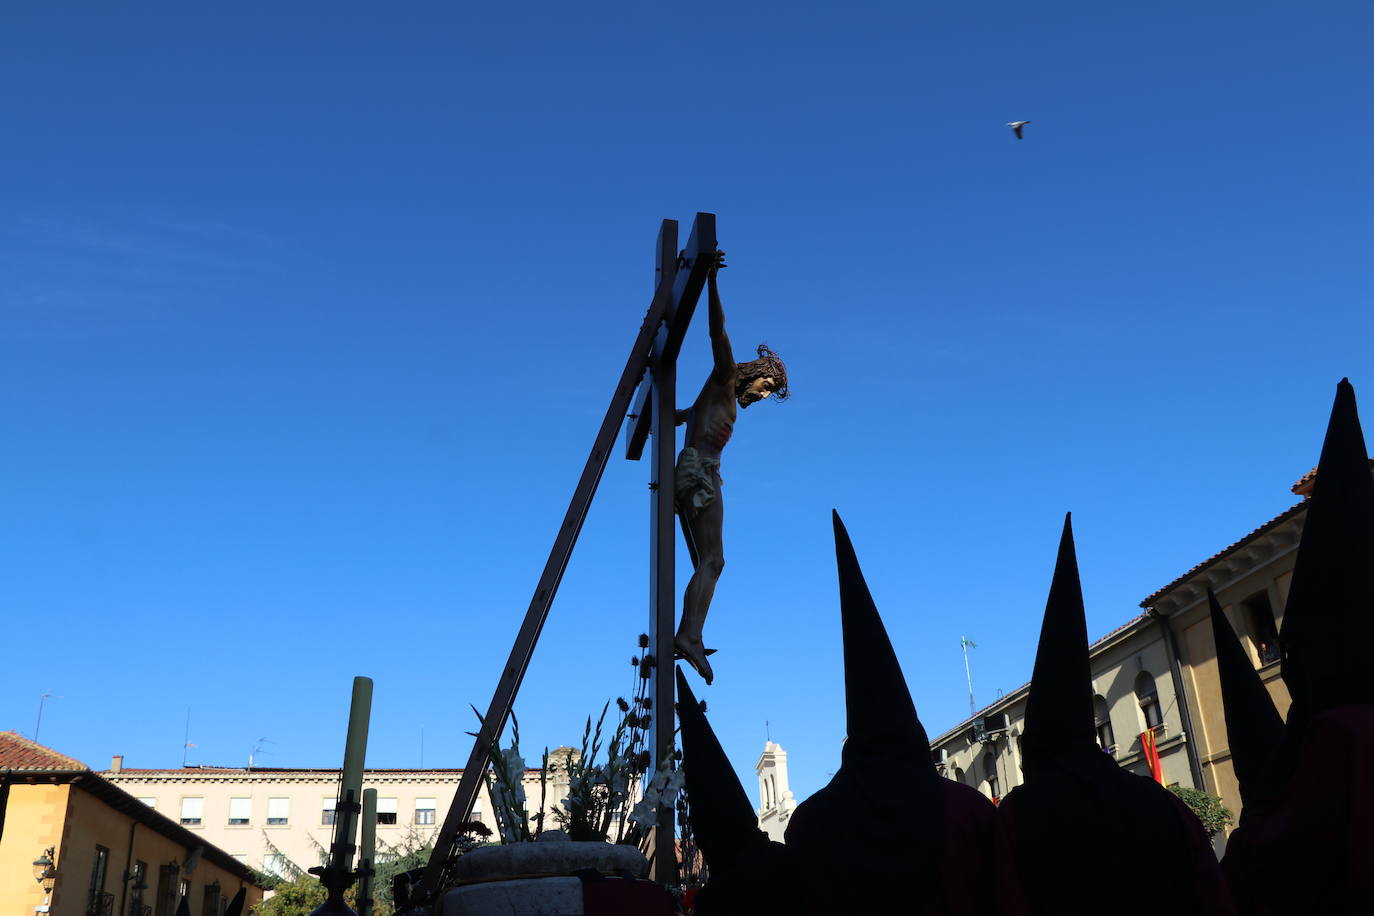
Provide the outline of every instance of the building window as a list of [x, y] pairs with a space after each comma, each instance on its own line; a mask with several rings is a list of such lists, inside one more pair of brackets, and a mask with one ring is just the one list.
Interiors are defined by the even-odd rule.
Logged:
[[396, 798], [379, 798], [377, 799], [376, 818], [376, 824], [380, 826], [397, 825], [398, 802]]
[[990, 752], [983, 757], [983, 766], [986, 780], [992, 800], [997, 803], [1001, 797], [1000, 786], [997, 772], [995, 755]]
[[181, 799], [180, 824], [190, 826], [198, 826], [203, 823], [204, 801], [203, 797], [187, 797]]
[[156, 802], [158, 800], [154, 797], [138, 797], [136, 800], [152, 809], [156, 809]]
[[95, 895], [104, 890], [109, 857], [109, 848], [97, 845], [91, 877], [90, 892]]
[[203, 888], [202, 907], [203, 916], [221, 916], [222, 911], [221, 904], [221, 898], [218, 886], [210, 885]]
[[178, 890], [180, 869], [178, 864], [160, 865], [158, 875], [158, 888], [156, 894], [156, 916], [173, 916], [177, 907], [178, 901], [177, 894]]
[[1163, 731], [1163, 720], [1154, 677], [1148, 672], [1142, 671], [1137, 678], [1135, 684], [1135, 690], [1146, 728]]
[[321, 816], [321, 826], [332, 826], [336, 824], [337, 816], [337, 800], [333, 797], [326, 797], [322, 799]]
[[955, 767], [952, 772], [952, 780], [963, 785], [964, 782], [965, 773], [962, 769]]
[[1259, 592], [1241, 602], [1246, 626], [1252, 635], [1261, 666], [1278, 661], [1280, 656], [1278, 632], [1272, 605], [1267, 592]]
[[1105, 751], [1109, 753], [1113, 752], [1116, 744], [1110, 718], [1109, 708], [1106, 699], [1099, 695], [1094, 695], [1093, 702], [1095, 726], [1099, 746]]
[[415, 824], [420, 825], [434, 825], [436, 821], [436, 798], [417, 798], [415, 802]]
[[229, 801], [228, 826], [247, 826], [250, 822], [251, 799], [246, 797], [232, 797]]
[[266, 825], [271, 826], [283, 826], [289, 824], [289, 812], [290, 802], [289, 798], [277, 797], [267, 799], [267, 812]]
[[143, 904], [143, 894], [147, 886], [148, 867], [146, 862], [139, 860], [135, 865], [131, 873], [130, 890], [132, 903], [136, 906]]

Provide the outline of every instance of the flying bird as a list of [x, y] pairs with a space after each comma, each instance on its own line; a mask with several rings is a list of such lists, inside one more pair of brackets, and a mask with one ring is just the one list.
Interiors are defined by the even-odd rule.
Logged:
[[1007, 126], [1012, 128], [1017, 139], [1023, 139], [1023, 127], [1027, 124], [1032, 123], [1028, 120], [1008, 122]]

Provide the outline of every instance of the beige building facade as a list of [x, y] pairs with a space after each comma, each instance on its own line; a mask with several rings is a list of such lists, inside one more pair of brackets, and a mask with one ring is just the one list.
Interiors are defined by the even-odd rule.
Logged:
[[220, 916], [234, 895], [245, 887], [247, 904], [256, 905], [264, 895], [252, 871], [203, 836], [140, 804], [134, 797], [76, 760], [12, 733], [0, 734], [0, 911], [0, 916], [32, 916], [43, 913], [59, 916], [173, 916], [183, 895], [193, 916]]
[[[341, 771], [322, 769], [192, 767], [176, 769], [141, 769], [125, 767], [120, 756], [102, 776], [192, 833], [220, 846], [238, 861], [271, 874], [287, 876], [320, 864], [333, 839], [334, 809]], [[380, 857], [390, 848], [413, 849], [432, 839], [444, 821], [462, 775], [462, 769], [368, 769], [364, 774], [363, 787], [378, 790], [376, 838]], [[553, 771], [543, 792], [547, 827], [557, 826], [551, 812], [567, 794], [566, 774]], [[495, 838], [498, 833], [486, 787], [481, 788], [471, 819], [487, 825]], [[529, 769], [523, 780], [529, 812], [534, 815], [540, 799], [540, 770]]]
[[[1140, 739], [1147, 728], [1154, 731], [1165, 784], [1197, 788], [1219, 797], [1238, 819], [1242, 805], [1228, 743], [1207, 594], [1211, 587], [1281, 715], [1286, 716], [1291, 699], [1281, 678], [1279, 635], [1315, 470], [1290, 487], [1298, 502], [1141, 601], [1144, 613], [1090, 646], [1098, 743], [1123, 767], [1148, 776]], [[1029, 685], [1022, 686], [932, 740], [934, 760], [947, 777], [969, 784], [996, 801], [1022, 781], [1019, 743]], [[1225, 836], [1217, 836], [1218, 852], [1225, 848]]]
[[[1148, 613], [1140, 615], [1091, 645], [1089, 651], [1093, 682], [1095, 722], [1100, 746], [1122, 767], [1146, 776], [1151, 772], [1141, 743], [1146, 731], [1153, 733], [1165, 785], [1195, 786], [1194, 764], [1190, 755], [1189, 714], [1181, 699], [1180, 673], [1171, 662], [1170, 639], [1160, 621]], [[1030, 684], [1018, 688], [931, 740], [934, 761], [944, 776], [973, 787], [995, 802], [1024, 781], [1022, 772], [1021, 739]]]
[[1280, 674], [1279, 635], [1306, 512], [1306, 501], [1316, 474], [1311, 471], [1290, 488], [1304, 499], [1144, 599], [1140, 604], [1165, 621], [1177, 637], [1188, 705], [1194, 712], [1196, 745], [1201, 764], [1202, 788], [1221, 797], [1227, 807], [1239, 816], [1241, 803], [1229, 746], [1206, 592], [1210, 586], [1280, 712], [1285, 718], [1291, 700]]

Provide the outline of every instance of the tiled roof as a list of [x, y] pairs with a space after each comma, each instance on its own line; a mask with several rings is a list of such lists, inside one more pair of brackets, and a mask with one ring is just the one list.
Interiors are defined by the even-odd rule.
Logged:
[[[1269, 530], [1295, 516], [1305, 505], [1311, 493], [1318, 469], [1312, 468], [1295, 482], [1290, 489], [1295, 494], [1303, 497], [1303, 501], [1296, 504], [1227, 547], [1193, 567], [1140, 602], [1140, 607], [1151, 607], [1159, 597], [1204, 568], [1216, 562]], [[1369, 466], [1374, 472], [1374, 459], [1370, 459]]]
[[1235, 542], [1198, 564], [1148, 596], [1140, 602], [1140, 607], [1152, 607], [1159, 597], [1206, 567], [1211, 565], [1275, 527], [1295, 516], [1306, 507], [1306, 500], [1304, 499]]
[[[1314, 467], [1296, 481], [1290, 488], [1294, 494], [1306, 497], [1310, 496], [1316, 476], [1318, 468]], [[1374, 459], [1370, 459], [1370, 469], [1374, 469]]]
[[74, 758], [64, 755], [14, 732], [0, 732], [0, 769], [10, 770], [59, 771], [69, 771], [90, 770], [85, 764]]

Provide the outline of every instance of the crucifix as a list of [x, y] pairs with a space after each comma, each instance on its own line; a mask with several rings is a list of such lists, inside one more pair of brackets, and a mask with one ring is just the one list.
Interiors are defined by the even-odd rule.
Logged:
[[[626, 458], [638, 461], [650, 438], [650, 644], [655, 660], [648, 692], [653, 699], [652, 740], [653, 770], [673, 752], [674, 714], [673, 640], [676, 603], [674, 576], [674, 490], [676, 362], [698, 299], [716, 262], [715, 214], [697, 213], [686, 245], [678, 252], [678, 221], [663, 219], [656, 244], [654, 294], [601, 425], [477, 736], [425, 871], [407, 898], [411, 907], [431, 904], [439, 892], [444, 870], [452, 858], [460, 824], [469, 818], [493, 747], [503, 730], [623, 420], [628, 420]], [[652, 878], [661, 883], [671, 883], [677, 871], [672, 808], [660, 807], [653, 835]], [[684, 531], [694, 563], [696, 558], [689, 532]], [[630, 407], [637, 387], [640, 395]]]

